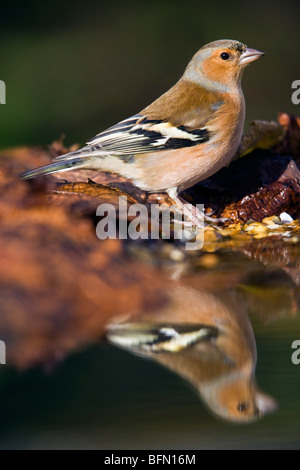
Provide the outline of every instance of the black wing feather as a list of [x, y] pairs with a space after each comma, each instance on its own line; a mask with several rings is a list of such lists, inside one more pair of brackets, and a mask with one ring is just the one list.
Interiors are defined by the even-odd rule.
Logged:
[[210, 139], [210, 133], [205, 127], [200, 129], [190, 130], [182, 125], [176, 127], [165, 121], [150, 119], [140, 114], [137, 114], [107, 129], [88, 141], [86, 146], [79, 150], [57, 158], [62, 159], [71, 158], [75, 156], [97, 156], [113, 155], [127, 158], [136, 154], [143, 154], [155, 151], [159, 151], [176, 149], [193, 146], [206, 142]]

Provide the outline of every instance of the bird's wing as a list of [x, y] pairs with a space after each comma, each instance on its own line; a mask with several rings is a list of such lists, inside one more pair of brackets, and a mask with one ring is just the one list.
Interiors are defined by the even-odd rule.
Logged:
[[138, 354], [149, 353], [169, 352], [176, 353], [181, 351], [197, 343], [206, 342], [211, 339], [216, 339], [219, 333], [217, 328], [209, 325], [199, 324], [174, 324], [138, 323], [121, 323], [117, 324], [111, 324], [107, 326], [107, 337], [110, 342], [116, 345], [130, 350]]
[[142, 153], [192, 146], [208, 140], [208, 132], [206, 128], [189, 131], [183, 126], [176, 127], [168, 122], [157, 120], [150, 120], [141, 114], [137, 114], [109, 128], [87, 142], [88, 146], [111, 153], [124, 155]]
[[205, 142], [209, 139], [209, 133], [206, 127], [194, 130], [188, 130], [184, 125], [174, 126], [170, 122], [159, 120], [149, 119], [141, 114], [137, 114], [120, 122], [97, 135], [87, 142], [86, 146], [79, 150], [57, 158], [57, 160], [77, 156], [103, 155], [107, 154], [126, 157], [137, 154], [142, 154], [157, 151], [176, 149], [184, 147], [189, 147], [200, 143]]

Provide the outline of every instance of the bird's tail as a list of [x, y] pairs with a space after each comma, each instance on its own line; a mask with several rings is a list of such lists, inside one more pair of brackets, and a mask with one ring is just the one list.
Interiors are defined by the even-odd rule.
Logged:
[[18, 175], [20, 179], [31, 179], [39, 175], [47, 175], [53, 173], [68, 171], [74, 169], [87, 168], [87, 164], [86, 159], [73, 157], [73, 158], [60, 159], [50, 164], [33, 169], [22, 173]]

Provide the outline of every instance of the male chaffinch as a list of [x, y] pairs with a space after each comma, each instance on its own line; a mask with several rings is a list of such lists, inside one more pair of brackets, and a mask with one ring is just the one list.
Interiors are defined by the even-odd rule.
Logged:
[[212, 175], [229, 162], [235, 153], [242, 136], [245, 114], [245, 104], [240, 82], [243, 71], [246, 65], [262, 56], [263, 52], [249, 48], [237, 40], [219, 40], [207, 44], [198, 51], [189, 63], [183, 75], [171, 89], [137, 114], [124, 120], [95, 136], [83, 148], [56, 158], [54, 163], [23, 173], [20, 177], [27, 179], [43, 174], [67, 171], [74, 169], [89, 169], [118, 174], [131, 180], [138, 187], [149, 192], [165, 192], [183, 209], [183, 201], [177, 196], [181, 191]]
[[150, 358], [186, 379], [196, 390], [209, 409], [220, 418], [237, 423], [250, 423], [276, 410], [277, 405], [274, 399], [258, 389], [255, 378], [256, 356], [256, 347], [254, 333], [245, 309], [235, 297], [234, 293], [225, 291], [209, 291], [190, 287], [188, 279], [182, 284], [177, 284], [169, 291], [170, 301], [166, 306], [152, 312], [138, 312], [116, 319], [107, 326], [107, 339], [113, 344], [141, 356]]

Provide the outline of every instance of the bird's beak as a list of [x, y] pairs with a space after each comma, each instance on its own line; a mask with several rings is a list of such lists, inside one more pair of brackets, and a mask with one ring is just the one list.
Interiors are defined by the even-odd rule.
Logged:
[[242, 65], [246, 65], [251, 62], [256, 60], [266, 53], [253, 49], [249, 48], [245, 48], [247, 49], [241, 54], [239, 62]]
[[277, 410], [278, 408], [278, 404], [273, 397], [272, 397], [261, 392], [257, 391], [256, 396], [256, 400], [257, 412], [259, 417], [263, 417], [265, 415], [273, 412]]

